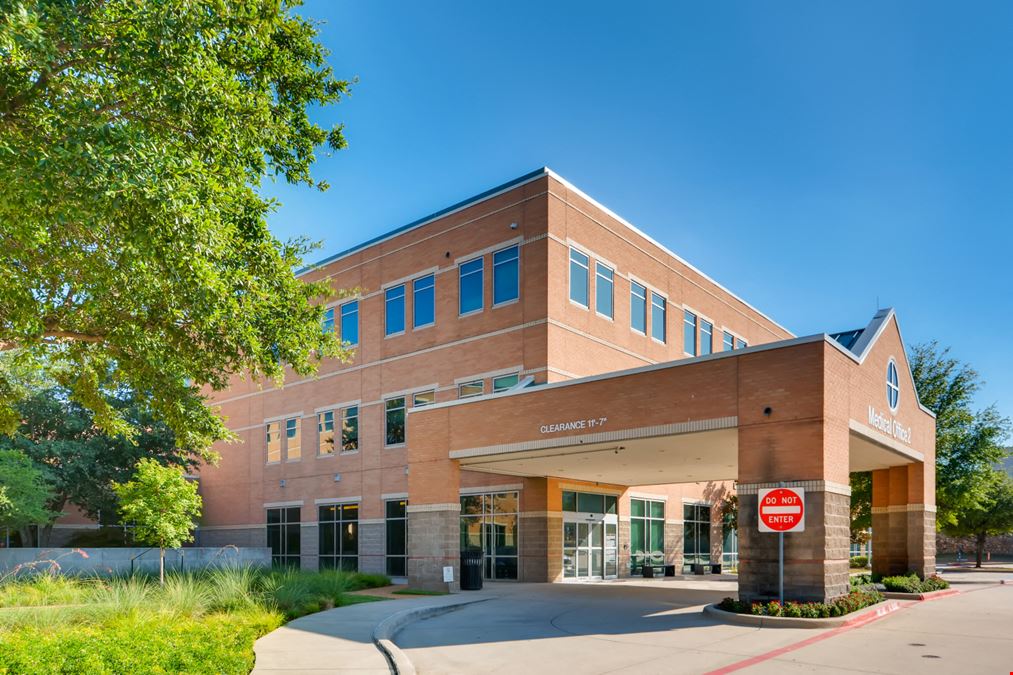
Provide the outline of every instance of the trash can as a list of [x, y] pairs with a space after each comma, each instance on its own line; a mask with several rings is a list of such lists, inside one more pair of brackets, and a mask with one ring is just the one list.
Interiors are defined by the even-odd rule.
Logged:
[[720, 575], [722, 572], [722, 565], [719, 563], [715, 563], [711, 565], [711, 573], [715, 575]]
[[642, 568], [642, 574], [643, 578], [654, 578], [654, 568], [649, 565], [644, 565]]
[[462, 550], [461, 559], [460, 586], [461, 590], [481, 590], [483, 587], [483, 553], [480, 549]]
[[675, 577], [675, 565], [666, 565], [664, 573], [665, 577]]
[[704, 575], [706, 572], [706, 565], [701, 563], [693, 563], [692, 566], [693, 573], [696, 575]]

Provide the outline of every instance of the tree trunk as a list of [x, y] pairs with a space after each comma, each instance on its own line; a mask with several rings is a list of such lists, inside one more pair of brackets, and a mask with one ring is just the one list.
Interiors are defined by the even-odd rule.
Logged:
[[164, 586], [164, 548], [160, 548], [160, 585]]
[[40, 547], [44, 548], [49, 547], [53, 528], [53, 524], [49, 523], [39, 529]]
[[976, 540], [976, 568], [981, 568], [986, 539], [986, 533], [978, 533]]
[[21, 527], [19, 531], [21, 542], [21, 546], [25, 548], [31, 548], [35, 547], [35, 543], [32, 531], [30, 527]]

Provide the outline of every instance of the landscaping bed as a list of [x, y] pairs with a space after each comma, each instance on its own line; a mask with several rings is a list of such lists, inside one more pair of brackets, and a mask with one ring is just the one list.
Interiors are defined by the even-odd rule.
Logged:
[[955, 589], [950, 589], [950, 584], [936, 574], [923, 580], [913, 574], [906, 576], [885, 577], [880, 581], [886, 590], [885, 596], [892, 599], [927, 600], [958, 593]]
[[725, 612], [757, 616], [816, 619], [840, 617], [884, 601], [884, 596], [873, 589], [852, 590], [846, 595], [828, 602], [799, 602], [789, 601], [782, 604], [777, 601], [747, 603], [728, 597], [715, 606]]
[[293, 618], [335, 607], [377, 599], [349, 592], [389, 584], [385, 576], [342, 572], [258, 571], [242, 568], [169, 576], [164, 587], [155, 580], [140, 576], [110, 579], [57, 577], [48, 574], [0, 583], [0, 673], [126, 673], [143, 672], [248, 673], [254, 665], [253, 641]]

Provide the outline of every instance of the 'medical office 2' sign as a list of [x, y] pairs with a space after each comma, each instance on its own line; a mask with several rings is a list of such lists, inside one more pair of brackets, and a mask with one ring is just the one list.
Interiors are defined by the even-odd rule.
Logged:
[[541, 434], [548, 434], [560, 432], [592, 430], [604, 426], [607, 421], [608, 417], [599, 417], [566, 421], [542, 425], [538, 428]]
[[868, 409], [868, 414], [869, 424], [873, 427], [905, 443], [910, 444], [912, 435], [910, 427], [905, 427], [894, 418], [878, 411], [871, 404]]

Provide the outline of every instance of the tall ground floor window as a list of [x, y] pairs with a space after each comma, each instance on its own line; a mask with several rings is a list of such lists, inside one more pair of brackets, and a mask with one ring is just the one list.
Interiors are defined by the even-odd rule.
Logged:
[[272, 564], [278, 566], [299, 567], [300, 561], [301, 540], [300, 507], [289, 507], [285, 508], [267, 508], [267, 541], [272, 553]]
[[460, 525], [461, 539], [461, 550], [482, 550], [485, 555], [485, 579], [518, 579], [518, 546], [519, 492], [507, 492], [462, 496]]
[[358, 571], [358, 530], [359, 504], [333, 504], [318, 506], [319, 554], [319, 569], [337, 569], [352, 571]]
[[691, 504], [684, 504], [684, 569], [690, 572], [692, 564], [710, 564], [711, 505]]
[[393, 577], [406, 576], [407, 548], [407, 520], [406, 515], [407, 499], [385, 501], [386, 553], [386, 574]]
[[665, 502], [632, 498], [631, 503], [631, 511], [630, 515], [631, 531], [630, 549], [631, 553], [631, 574], [639, 574], [645, 565], [653, 567], [663, 566], [665, 562], [664, 547], [664, 516]]

